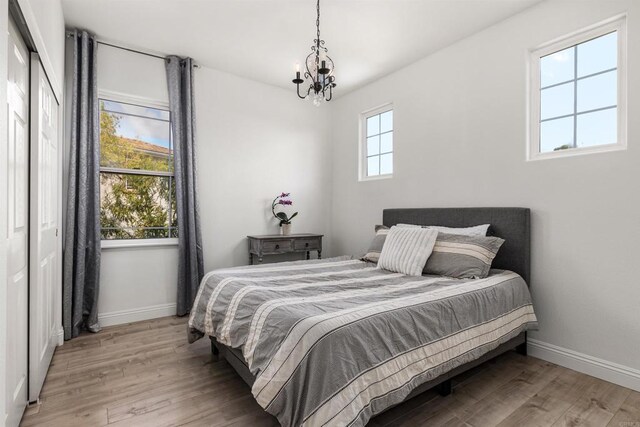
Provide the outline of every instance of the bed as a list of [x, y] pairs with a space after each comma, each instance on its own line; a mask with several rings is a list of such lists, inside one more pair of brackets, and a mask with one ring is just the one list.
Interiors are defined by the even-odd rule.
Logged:
[[437, 387], [443, 395], [451, 392], [451, 378], [512, 348], [526, 355], [526, 331], [537, 326], [528, 289], [530, 266], [530, 211], [524, 208], [429, 208], [424, 209], [387, 209], [383, 211], [383, 224], [389, 227], [400, 223], [457, 227], [491, 224], [488, 234], [504, 238], [505, 242], [493, 262], [490, 276], [483, 279], [453, 279], [440, 276], [408, 276], [379, 269], [373, 264], [349, 257], [239, 267], [210, 271], [203, 279], [189, 319], [189, 341], [209, 336], [214, 354], [224, 357], [252, 389], [256, 401], [284, 425], [365, 425], [370, 418], [430, 388]]

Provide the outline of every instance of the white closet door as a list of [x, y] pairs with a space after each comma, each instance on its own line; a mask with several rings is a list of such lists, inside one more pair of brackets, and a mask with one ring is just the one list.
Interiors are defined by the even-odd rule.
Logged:
[[8, 197], [7, 201], [8, 221], [7, 313], [2, 313], [7, 316], [6, 381], [6, 406], [8, 426], [17, 426], [27, 403], [28, 320], [29, 252], [28, 254], [29, 218], [29, 55], [26, 47], [14, 24], [10, 20], [8, 42], [8, 71], [7, 94], [8, 120], [8, 147], [7, 170], [0, 172], [8, 174]]
[[31, 204], [30, 239], [31, 263], [30, 278], [29, 373], [29, 401], [37, 401], [58, 340], [57, 333], [58, 322], [57, 295], [61, 286], [58, 226], [59, 198], [59, 175], [58, 106], [51, 87], [36, 53], [31, 53]]

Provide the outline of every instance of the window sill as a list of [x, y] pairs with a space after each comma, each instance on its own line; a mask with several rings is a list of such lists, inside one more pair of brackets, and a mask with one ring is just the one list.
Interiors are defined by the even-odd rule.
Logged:
[[160, 238], [158, 239], [142, 239], [120, 240], [101, 240], [101, 249], [122, 249], [131, 248], [154, 247], [164, 247], [169, 246], [173, 247], [178, 245], [178, 238]]
[[359, 181], [361, 182], [374, 181], [388, 179], [393, 178], [393, 174], [386, 174], [382, 175], [378, 175], [365, 177], [360, 177]]
[[614, 144], [610, 144], [597, 146], [574, 148], [543, 153], [532, 152], [527, 160], [528, 161], [536, 161], [549, 159], [562, 158], [584, 155], [626, 150], [627, 149], [627, 145], [623, 143], [618, 143]]

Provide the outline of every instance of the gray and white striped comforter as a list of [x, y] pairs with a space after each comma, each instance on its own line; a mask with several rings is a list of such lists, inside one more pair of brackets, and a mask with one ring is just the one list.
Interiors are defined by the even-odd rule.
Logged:
[[323, 260], [284, 263], [216, 270], [207, 274], [203, 280], [192, 310], [189, 322], [191, 341], [203, 335], [215, 336], [220, 343], [241, 350], [256, 379], [251, 391], [259, 404], [286, 426], [363, 425], [374, 415], [400, 402], [417, 386], [478, 357], [537, 324], [528, 289], [522, 278], [513, 272], [494, 270], [488, 278], [459, 280], [435, 276], [412, 277], [377, 269], [374, 264], [342, 257]]

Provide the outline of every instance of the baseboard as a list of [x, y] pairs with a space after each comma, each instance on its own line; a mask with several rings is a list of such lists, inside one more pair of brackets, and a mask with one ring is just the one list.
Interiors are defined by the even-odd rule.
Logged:
[[98, 314], [99, 322], [101, 327], [117, 325], [146, 320], [163, 317], [171, 316], [176, 314], [176, 303], [170, 303], [127, 310], [123, 310]]
[[581, 372], [640, 392], [640, 370], [621, 365], [564, 348], [529, 338], [528, 341], [528, 355], [539, 358], [576, 371]]

